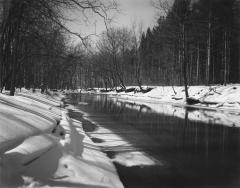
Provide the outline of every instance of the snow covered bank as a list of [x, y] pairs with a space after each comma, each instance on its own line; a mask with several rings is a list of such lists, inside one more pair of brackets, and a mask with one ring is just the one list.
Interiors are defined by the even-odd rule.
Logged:
[[[49, 133], [57, 126], [57, 122], [61, 119], [56, 112], [50, 109], [47, 109], [43, 107], [44, 104], [39, 103], [39, 107], [20, 101], [19, 102], [17, 97], [13, 97], [0, 94], [0, 151], [0, 155], [9, 150], [12, 149], [23, 142], [27, 138], [37, 135]], [[24, 100], [27, 101], [27, 99]]]
[[145, 93], [137, 91], [137, 86], [135, 92], [130, 90], [135, 87], [130, 87], [129, 86], [127, 90], [132, 92], [120, 92], [114, 91], [106, 92], [102, 92], [99, 90], [92, 91], [87, 93], [96, 93], [100, 94], [103, 93], [109, 95], [112, 99], [117, 105], [124, 105], [128, 108], [134, 108], [137, 110], [142, 112], [150, 110], [152, 112], [160, 113], [164, 115], [177, 117], [182, 119], [186, 119], [193, 121], [230, 126], [235, 126], [240, 127], [240, 84], [233, 84], [225, 86], [220, 85], [214, 86], [190, 86], [188, 89], [189, 95], [190, 97], [200, 101], [198, 104], [191, 105], [187, 105], [185, 99], [185, 94], [184, 87], [177, 86], [151, 87], [154, 88], [150, 91]]
[[[200, 108], [199, 107], [203, 108], [222, 109], [240, 110], [240, 84], [230, 84], [226, 86], [221, 85], [211, 86], [189, 86], [188, 88], [189, 96], [200, 101], [200, 103], [193, 106]], [[118, 91], [103, 92], [104, 94], [108, 94], [113, 96], [117, 96], [120, 98], [129, 99], [133, 101], [140, 101], [156, 103], [168, 103], [182, 105], [186, 105], [185, 95], [185, 91], [183, 86], [162, 86], [155, 87], [157, 86], [151, 86], [152, 90], [145, 93], [137, 91], [139, 87], [134, 86], [130, 87], [127, 87], [128, 89], [133, 87], [137, 90], [129, 92], [116, 92]], [[101, 93], [100, 89], [96, 89], [93, 93]], [[87, 91], [90, 93], [92, 91]]]
[[[60, 175], [72, 173], [75, 175], [66, 178], [67, 181], [72, 182], [78, 183], [80, 187], [100, 187], [119, 188], [123, 187], [115, 168], [113, 164], [110, 160], [105, 154], [101, 152], [99, 147], [91, 141], [91, 140], [84, 132], [82, 127], [82, 123], [76, 120], [70, 118], [64, 115], [63, 120], [64, 122], [61, 124], [68, 134], [67, 133], [65, 139], [61, 142], [64, 147], [63, 156], [60, 160], [60, 167], [56, 174]], [[67, 164], [67, 168], [65, 167]]]
[[1, 154], [0, 163], [0, 187], [12, 188], [13, 187], [68, 187], [95, 187], [122, 188], [123, 186], [119, 178], [115, 168], [112, 162], [105, 154], [101, 152], [99, 147], [93, 143], [83, 130], [81, 122], [69, 118], [66, 110], [61, 108], [62, 103], [59, 96], [51, 97], [37, 93], [24, 92], [12, 97], [6, 95], [0, 94], [0, 147]]

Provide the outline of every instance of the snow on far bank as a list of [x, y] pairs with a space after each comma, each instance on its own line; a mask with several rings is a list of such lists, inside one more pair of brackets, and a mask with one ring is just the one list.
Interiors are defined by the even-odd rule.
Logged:
[[[240, 109], [240, 84], [230, 84], [232, 85], [222, 86], [223, 85], [215, 86], [191, 86], [188, 88], [189, 96], [199, 100], [204, 105], [210, 107], [227, 108], [236, 109]], [[149, 92], [143, 95], [139, 94], [135, 95], [138, 97], [144, 97], [156, 99], [160, 101], [176, 103], [184, 103], [185, 101], [185, 91], [183, 87], [156, 87], [156, 88]]]
[[153, 89], [147, 93], [137, 92], [138, 88], [135, 86], [127, 87], [128, 91], [131, 88], [136, 88], [136, 91], [126, 92], [119, 92], [115, 91], [105, 92], [101, 92], [97, 89], [92, 93], [100, 93], [109, 94], [116, 103], [127, 102], [125, 106], [129, 108], [136, 108], [136, 110], [146, 111], [150, 110], [154, 112], [170, 116], [174, 116], [185, 120], [187, 114], [188, 120], [197, 121], [207, 123], [218, 124], [230, 126], [235, 126], [240, 127], [240, 84], [230, 84], [226, 86], [221, 85], [211, 86], [189, 86], [188, 88], [189, 96], [195, 99], [200, 101], [200, 103], [193, 105], [187, 105], [185, 99], [185, 92], [184, 87], [180, 86], [168, 86], [156, 87], [152, 86]]
[[[212, 108], [225, 109], [240, 110], [240, 84], [230, 84], [225, 86], [221, 85], [209, 86], [189, 86], [188, 89], [189, 96], [200, 101], [197, 105], [203, 107], [208, 107]], [[92, 91], [86, 91], [82, 90], [81, 92], [96, 93], [102, 93], [122, 97], [120, 98], [125, 98], [133, 100], [139, 100], [147, 102], [159, 102], [179, 104], [186, 105], [185, 94], [185, 90], [183, 86], [142, 86], [145, 88], [154, 88], [150, 91], [145, 93], [139, 92], [139, 88], [136, 86], [128, 86], [127, 89], [136, 88], [136, 91], [126, 92], [108, 91], [110, 92], [100, 92], [104, 89], [96, 89]]]

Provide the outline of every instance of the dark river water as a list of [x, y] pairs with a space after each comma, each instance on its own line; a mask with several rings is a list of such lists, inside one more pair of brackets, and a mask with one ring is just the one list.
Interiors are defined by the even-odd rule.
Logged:
[[[183, 109], [184, 114], [183, 118], [167, 115], [162, 113], [158, 113], [146, 105], [138, 105], [118, 100], [115, 98], [104, 95], [92, 95], [86, 94], [78, 95], [74, 94], [69, 96], [71, 102], [75, 107], [88, 114], [86, 120], [78, 113], [70, 112], [71, 117], [77, 118], [83, 122], [83, 126], [86, 132], [92, 137], [93, 141], [99, 144], [109, 157], [114, 158], [118, 155], [123, 153], [140, 151], [145, 153], [154, 160], [160, 162], [152, 165], [139, 165], [127, 166], [122, 163], [115, 162], [120, 177], [125, 187], [183, 187], [220, 188], [218, 187], [235, 188], [240, 187], [240, 129], [235, 126], [226, 126], [218, 124], [210, 123], [209, 124], [198, 121], [189, 120], [189, 115], [192, 110]], [[111, 147], [107, 147], [109, 141], [97, 131], [104, 127], [119, 136], [129, 144], [127, 145], [111, 145]], [[159, 105], [159, 108], [168, 108], [168, 105]], [[93, 137], [95, 133], [97, 138]]]

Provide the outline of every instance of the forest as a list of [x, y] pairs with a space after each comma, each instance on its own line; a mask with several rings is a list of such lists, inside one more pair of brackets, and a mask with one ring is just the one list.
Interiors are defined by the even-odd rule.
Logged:
[[41, 88], [43, 91], [47, 89], [73, 88], [73, 79], [76, 72], [76, 67], [82, 63], [82, 50], [81, 45], [72, 45], [69, 41], [69, 36], [74, 35], [84, 41], [85, 37], [78, 33], [74, 33], [64, 24], [69, 20], [66, 11], [78, 10], [84, 18], [88, 11], [101, 17], [107, 22], [107, 12], [115, 9], [116, 5], [112, 1], [80, 0], [0, 0], [0, 89], [10, 90], [10, 95], [14, 95], [15, 89], [24, 87], [27, 88]]
[[[138, 85], [142, 90], [142, 85], [152, 86], [157, 85], [206, 85], [235, 83], [240, 81], [240, 0], [175, 0], [172, 4], [166, 0], [153, 0], [152, 4], [161, 14], [156, 22], [155, 26], [144, 31], [139, 24], [133, 23], [131, 28], [107, 26], [105, 30], [96, 41], [91, 41], [72, 31], [64, 25], [66, 19], [61, 9], [68, 9], [77, 8], [81, 11], [88, 10], [92, 11], [105, 19], [106, 12], [117, 8], [115, 3], [102, 4], [101, 1], [53, 0], [1, 0], [0, 35], [0, 83], [1, 89], [11, 90], [11, 95], [14, 95], [15, 88], [22, 88], [63, 89], [92, 88], [96, 87], [108, 89], [120, 87], [124, 90], [128, 85]], [[69, 43], [69, 34], [77, 35], [84, 42], [75, 46]]]
[[85, 73], [89, 72], [88, 79], [83, 81], [85, 87], [98, 86], [103, 87], [101, 80], [103, 80], [104, 85], [108, 87], [120, 86], [124, 88], [127, 85], [184, 85], [184, 80], [191, 85], [196, 85], [223, 84], [239, 82], [240, 78], [239, 72], [240, 54], [240, 27], [239, 1], [231, 0], [202, 0], [195, 2], [184, 0], [176, 0], [171, 9], [166, 0], [165, 2], [159, 1], [156, 8], [163, 9], [167, 16], [160, 16], [155, 27], [146, 31], [140, 33], [140, 39], [138, 39], [135, 29], [129, 30], [125, 28], [113, 28], [108, 32], [104, 33], [98, 44], [98, 51], [95, 55], [95, 61], [91, 59], [92, 64], [87, 68]]

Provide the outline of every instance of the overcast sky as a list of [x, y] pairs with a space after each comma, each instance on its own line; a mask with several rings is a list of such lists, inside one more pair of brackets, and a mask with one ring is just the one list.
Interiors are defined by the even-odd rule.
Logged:
[[[127, 27], [131, 28], [132, 26], [132, 22], [136, 22], [138, 26], [141, 22], [144, 32], [148, 27], [152, 27], [155, 25], [156, 21], [156, 16], [157, 12], [156, 11], [151, 4], [151, 0], [116, 0], [119, 5], [120, 13], [115, 14], [113, 23], [112, 24], [113, 26], [122, 27]], [[67, 14], [75, 21], [68, 22], [67, 25], [72, 30], [75, 32], [80, 32], [83, 36], [95, 33], [99, 34], [106, 29], [105, 28], [103, 21], [99, 17], [92, 15], [88, 16], [89, 18], [88, 22], [87, 23], [83, 21], [82, 22], [82, 17], [80, 13], [76, 12], [72, 12]], [[77, 40], [74, 36], [72, 40]]]

